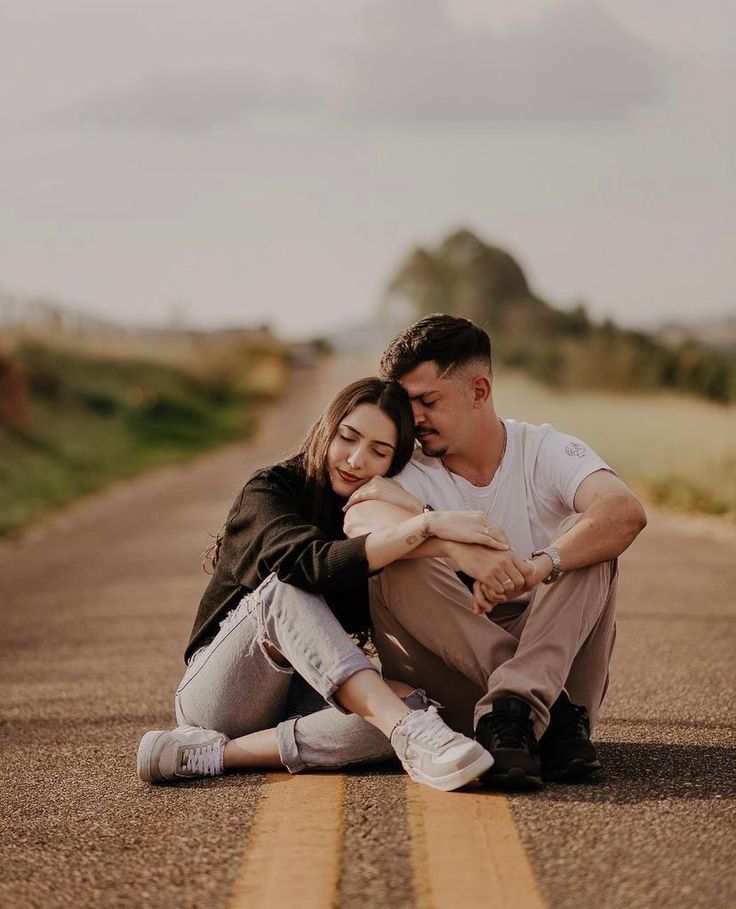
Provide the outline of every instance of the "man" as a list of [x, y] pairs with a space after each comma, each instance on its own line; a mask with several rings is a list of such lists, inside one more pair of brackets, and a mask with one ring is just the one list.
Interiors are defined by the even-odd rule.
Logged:
[[616, 560], [647, 524], [643, 507], [629, 489], [587, 445], [550, 427], [499, 419], [493, 402], [490, 338], [468, 319], [432, 314], [405, 330], [386, 349], [381, 364], [382, 377], [400, 381], [411, 399], [420, 451], [396, 478], [401, 490], [392, 481], [370, 482], [351, 497], [346, 517], [346, 533], [354, 536], [402, 519], [410, 511], [463, 510], [485, 513], [489, 528], [501, 525], [510, 546], [505, 550], [432, 538], [371, 580], [371, 608], [377, 646], [386, 673], [412, 684], [419, 684], [449, 707], [456, 725], [469, 724], [467, 704], [474, 702], [475, 737], [495, 758], [483, 781], [500, 788], [539, 788], [543, 778], [563, 781], [589, 778], [601, 768], [589, 736], [607, 687], [609, 662], [615, 635]]

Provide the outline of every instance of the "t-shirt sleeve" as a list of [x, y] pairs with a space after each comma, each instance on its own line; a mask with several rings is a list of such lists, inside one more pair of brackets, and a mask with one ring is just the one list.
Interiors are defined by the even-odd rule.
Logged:
[[550, 429], [541, 443], [535, 465], [534, 484], [538, 493], [547, 500], [547, 504], [552, 508], [560, 503], [570, 512], [574, 512], [574, 497], [581, 482], [591, 474], [602, 469], [615, 473], [592, 448], [578, 438]]
[[253, 477], [244, 488], [239, 502], [230, 514], [226, 529], [226, 543], [233, 562], [233, 573], [244, 587], [253, 589], [273, 571], [281, 581], [310, 592], [328, 593], [346, 590], [368, 577], [368, 564], [365, 552], [366, 535], [348, 539], [332, 539], [319, 527], [311, 523], [304, 513], [304, 507], [288, 483], [273, 474], [264, 473]]
[[429, 504], [435, 507], [432, 501], [431, 486], [422, 470], [411, 461], [393, 478], [405, 490], [418, 499], [424, 505]]

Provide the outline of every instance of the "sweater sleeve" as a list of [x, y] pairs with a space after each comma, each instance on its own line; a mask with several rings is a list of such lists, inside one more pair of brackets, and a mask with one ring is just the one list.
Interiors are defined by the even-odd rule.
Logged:
[[225, 542], [234, 575], [242, 586], [253, 589], [274, 571], [280, 580], [310, 592], [323, 594], [345, 590], [366, 579], [369, 571], [365, 550], [366, 535], [349, 539], [332, 539], [319, 527], [311, 523], [305, 515], [305, 507], [300, 497], [284, 477], [272, 471], [266, 471], [253, 477], [244, 488], [237, 507], [231, 512], [226, 529]]

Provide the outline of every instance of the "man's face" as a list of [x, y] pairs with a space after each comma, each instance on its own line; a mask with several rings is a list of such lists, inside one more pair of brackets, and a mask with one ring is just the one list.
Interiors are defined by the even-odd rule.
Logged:
[[456, 452], [463, 447], [465, 441], [472, 429], [475, 414], [470, 383], [462, 377], [462, 373], [444, 378], [439, 375], [435, 361], [426, 361], [404, 375], [399, 381], [409, 396], [412, 405], [417, 439], [425, 456], [442, 457]]

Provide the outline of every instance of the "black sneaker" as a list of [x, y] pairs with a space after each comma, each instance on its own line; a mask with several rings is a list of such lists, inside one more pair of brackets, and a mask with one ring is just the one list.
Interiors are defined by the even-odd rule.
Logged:
[[594, 747], [590, 740], [590, 724], [588, 711], [585, 707], [573, 704], [564, 691], [550, 709], [550, 723], [539, 743], [542, 767], [542, 776], [546, 781], [567, 782], [590, 780], [601, 776], [601, 766]]
[[481, 782], [488, 787], [513, 790], [538, 789], [542, 786], [540, 761], [537, 743], [532, 731], [531, 710], [528, 702], [513, 696], [494, 698], [492, 705], [492, 712], [485, 715], [479, 720], [475, 736], [476, 740], [490, 752], [494, 759], [494, 765], [482, 775]]

